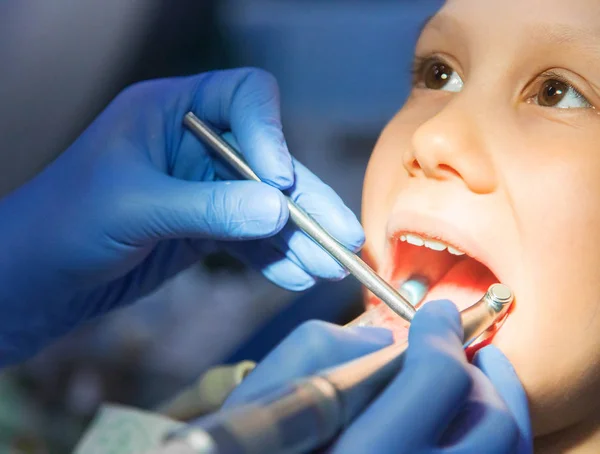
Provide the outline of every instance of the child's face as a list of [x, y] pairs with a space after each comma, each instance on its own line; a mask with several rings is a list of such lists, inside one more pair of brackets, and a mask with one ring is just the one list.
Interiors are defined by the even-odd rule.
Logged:
[[[415, 86], [407, 102], [383, 132], [370, 161], [364, 187], [363, 218], [368, 240], [365, 255], [385, 277], [397, 285], [413, 274], [427, 275], [434, 285], [426, 300], [450, 298], [462, 309], [478, 300], [490, 284], [497, 280], [510, 286], [516, 294], [516, 306], [494, 341], [512, 361], [529, 394], [536, 435], [546, 434], [580, 421], [597, 409], [600, 392], [600, 114], [594, 107], [600, 107], [600, 2], [596, 0], [451, 0], [425, 27], [416, 49], [417, 62]], [[480, 260], [438, 251], [396, 240], [407, 233], [440, 239]]]

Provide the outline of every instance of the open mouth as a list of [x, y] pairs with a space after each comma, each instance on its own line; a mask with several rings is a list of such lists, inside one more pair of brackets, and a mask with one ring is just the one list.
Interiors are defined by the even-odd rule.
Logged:
[[[440, 224], [434, 223], [432, 228], [402, 228], [392, 231], [388, 238], [386, 258], [380, 269], [382, 277], [407, 297], [417, 308], [431, 301], [445, 299], [449, 299], [461, 310], [473, 305], [485, 294], [489, 286], [500, 281], [489, 265], [484, 251], [473, 241], [458, 231], [449, 228], [450, 233], [441, 233]], [[376, 314], [377, 321], [373, 324], [391, 329], [398, 341], [405, 340], [408, 335], [408, 323], [401, 319], [373, 295], [369, 295], [367, 309]], [[482, 343], [478, 342], [472, 348], [482, 347]]]
[[423, 233], [401, 231], [393, 235], [388, 242], [389, 258], [386, 268], [383, 273], [385, 279], [398, 289], [406, 282], [415, 277], [419, 277], [423, 281], [428, 283], [428, 288], [420, 301], [414, 301], [417, 306], [431, 300], [444, 298], [452, 300], [461, 310], [473, 304], [483, 295], [489, 286], [498, 280], [489, 267], [469, 253], [465, 252], [465, 248], [443, 239], [438, 235], [433, 237]]

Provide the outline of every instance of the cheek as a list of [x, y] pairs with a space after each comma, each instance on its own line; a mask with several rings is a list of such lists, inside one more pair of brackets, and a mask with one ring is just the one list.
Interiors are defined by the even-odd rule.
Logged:
[[[536, 433], [543, 434], [561, 429], [580, 420], [593, 410], [600, 388], [600, 318], [597, 314], [600, 307], [600, 244], [596, 239], [600, 230], [600, 170], [582, 145], [577, 153], [560, 153], [555, 144], [546, 144], [545, 157], [525, 164], [528, 151], [524, 149], [518, 164], [505, 163], [506, 186], [511, 191], [510, 196], [520, 233], [520, 256], [514, 259], [520, 265], [520, 272], [515, 278], [515, 289], [519, 297], [517, 309], [500, 332], [495, 341], [514, 364], [526, 388], [532, 404], [531, 409]], [[566, 149], [573, 147], [574, 140]]]
[[369, 262], [376, 270], [384, 255], [386, 239], [386, 226], [388, 218], [399, 192], [407, 185], [408, 174], [403, 165], [403, 156], [410, 144], [411, 131], [398, 125], [398, 118], [395, 118], [383, 131], [370, 159], [365, 177], [363, 188], [362, 211], [362, 221], [366, 235], [364, 254]]

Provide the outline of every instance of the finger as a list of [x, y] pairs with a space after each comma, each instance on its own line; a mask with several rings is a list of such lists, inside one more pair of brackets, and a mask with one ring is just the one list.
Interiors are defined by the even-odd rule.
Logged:
[[440, 443], [443, 454], [467, 454], [475, 452], [484, 452], [492, 454], [514, 454], [519, 438], [519, 432], [515, 420], [491, 382], [477, 367], [470, 366], [473, 379], [473, 385], [468, 399], [457, 417], [448, 427]]
[[[218, 172], [217, 167], [222, 165], [211, 150], [194, 135], [189, 131], [184, 131], [176, 153], [170, 165], [167, 173], [176, 178], [189, 181], [214, 181]], [[229, 179], [240, 179], [237, 177]]]
[[[295, 183], [289, 192], [291, 198], [296, 202], [341, 243], [353, 251], [358, 251], [364, 242], [364, 232], [354, 213], [347, 207], [336, 193], [298, 161], [294, 160], [295, 175]], [[336, 280], [343, 279], [348, 273], [344, 268], [310, 238], [291, 223], [284, 227], [280, 233], [269, 240], [277, 250], [312, 276], [325, 279]], [[223, 138], [237, 150], [238, 145], [235, 139], [228, 134], [224, 134]]]
[[[236, 180], [242, 179], [239, 173], [223, 160], [217, 154], [190, 131], [184, 131], [177, 152], [176, 157], [170, 166], [169, 174], [177, 178], [192, 181]], [[232, 133], [229, 131], [221, 134], [221, 138], [230, 144], [237, 152], [241, 154], [240, 147]]]
[[474, 365], [478, 367], [489, 379], [505, 403], [511, 413], [514, 417], [519, 431], [519, 443], [515, 453], [531, 453], [533, 449], [532, 438], [532, 431], [529, 413], [527, 396], [513, 367], [509, 361], [499, 349], [492, 345], [490, 345], [479, 351], [474, 359]]
[[261, 183], [244, 181], [234, 182], [191, 182], [179, 180], [153, 171], [136, 179], [137, 183], [128, 196], [111, 209], [119, 226], [119, 239], [125, 243], [138, 245], [153, 241], [178, 238], [209, 238], [217, 240], [245, 240], [269, 237], [279, 232], [287, 221], [288, 213], [285, 200], [280, 191]]
[[403, 368], [398, 376], [340, 438], [334, 449], [334, 453], [371, 452], [413, 452], [426, 446], [433, 448], [469, 394], [472, 380], [462, 346], [462, 330], [459, 313], [450, 301], [439, 301], [427, 304], [417, 312], [410, 327], [409, 344]]
[[[274, 257], [281, 258], [273, 267], [267, 267], [265, 262], [260, 268], [266, 270], [265, 276], [272, 281], [285, 288], [292, 290], [303, 290], [313, 285], [315, 281], [314, 277], [310, 275], [302, 261], [296, 254], [296, 251], [291, 248], [289, 243], [292, 236], [298, 237], [313, 243], [315, 242], [309, 238], [292, 223], [289, 223], [283, 227], [279, 233], [268, 240], [268, 245], [260, 242], [258, 246], [268, 253], [266, 259], [270, 260]], [[235, 171], [225, 165], [220, 168], [218, 172], [220, 177], [225, 179], [232, 178]], [[235, 138], [231, 133], [226, 133], [222, 135], [224, 140], [232, 146], [235, 150], [239, 150], [239, 146]], [[333, 275], [328, 277], [336, 279], [340, 279], [346, 276], [345, 272], [336, 262]], [[300, 276], [308, 278], [303, 280], [297, 288], [297, 282], [296, 277]], [[238, 248], [252, 249], [256, 247], [252, 244], [250, 247], [244, 246], [238, 246]], [[284, 273], [289, 270], [293, 270], [293, 274], [285, 277]], [[256, 254], [253, 259], [259, 258]], [[323, 265], [327, 269], [327, 263]], [[330, 261], [334, 260], [327, 256]], [[321, 249], [320, 253], [322, 256], [323, 252]], [[324, 277], [316, 274], [314, 276]], [[301, 273], [297, 273], [300, 269]], [[275, 281], [281, 281], [281, 283]]]
[[279, 188], [287, 188], [294, 182], [293, 165], [282, 130], [280, 115], [279, 89], [275, 79], [271, 74], [258, 69], [246, 68], [226, 71], [219, 71], [202, 75], [198, 79], [193, 111], [202, 119], [223, 130], [231, 130], [239, 143], [242, 154], [262, 180]]
[[275, 284], [288, 290], [295, 291], [303, 291], [313, 286], [317, 282], [314, 278], [308, 274], [299, 266], [282, 252], [272, 247], [269, 241], [261, 240], [248, 242], [232, 243], [226, 245], [226, 250], [233, 255], [258, 270], [268, 279]]
[[310, 375], [316, 372], [370, 353], [391, 344], [393, 340], [392, 333], [387, 329], [362, 327], [354, 328], [345, 328], [319, 321], [311, 321], [305, 323], [298, 328], [270, 353], [244, 381], [242, 386], [232, 394], [228, 400], [226, 405], [233, 405], [241, 403], [250, 397], [294, 379]]
[[[298, 161], [294, 161], [296, 180], [294, 186], [289, 192], [290, 197], [309, 214], [327, 231], [337, 240], [352, 251], [358, 251], [364, 243], [364, 232], [358, 220], [354, 214], [343, 202], [338, 195]], [[308, 274], [320, 278], [336, 280], [342, 278], [347, 275], [346, 270], [310, 238], [292, 224], [288, 224], [277, 237], [272, 239], [278, 249], [285, 251], [287, 256], [301, 266]]]

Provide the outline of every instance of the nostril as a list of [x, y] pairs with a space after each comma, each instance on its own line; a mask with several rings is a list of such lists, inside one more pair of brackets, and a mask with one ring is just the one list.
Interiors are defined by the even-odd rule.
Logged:
[[421, 169], [421, 165], [419, 163], [416, 159], [412, 159], [409, 164], [411, 170], [415, 171]]
[[441, 171], [441, 173], [449, 173], [460, 178], [461, 176], [457, 170], [451, 166], [444, 164], [439, 164], [438, 167], [439, 171]]
[[403, 162], [404, 160], [404, 165], [406, 170], [410, 173], [413, 174], [421, 169], [421, 165], [413, 154], [409, 152], [405, 152]]

